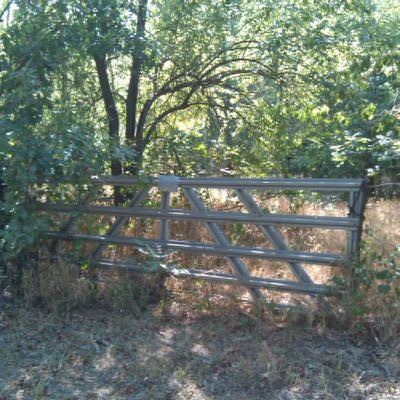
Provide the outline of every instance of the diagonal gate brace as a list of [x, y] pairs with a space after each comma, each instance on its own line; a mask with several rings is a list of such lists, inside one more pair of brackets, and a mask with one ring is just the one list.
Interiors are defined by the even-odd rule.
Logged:
[[[217, 244], [224, 245], [230, 245], [230, 243], [221, 229], [216, 222], [204, 222], [206, 227], [213, 237]], [[201, 199], [193, 188], [183, 188], [183, 190], [190, 201], [194, 207], [198, 211], [208, 211]], [[247, 269], [242, 259], [238, 257], [228, 257], [227, 258], [239, 276], [247, 277], [251, 277], [250, 273]], [[265, 298], [261, 290], [253, 287], [248, 289], [254, 300]]]
[[[120, 217], [116, 219], [116, 220], [108, 230], [106, 235], [111, 236], [115, 236], [118, 232], [126, 223], [130, 217], [123, 216], [125, 217]], [[129, 203], [128, 207], [132, 208], [137, 206], [143, 201], [150, 191], [151, 187], [137, 191], [134, 196]], [[106, 245], [102, 244], [98, 244], [92, 252], [91, 254], [92, 260], [98, 257], [106, 246]]]
[[[278, 231], [275, 226], [261, 225], [261, 228], [263, 232], [268, 238], [270, 240], [274, 247], [280, 250], [290, 250], [290, 249]], [[237, 189], [238, 196], [249, 211], [256, 214], [265, 215], [265, 214], [248, 191], [243, 189]], [[305, 283], [314, 283], [311, 278], [305, 270], [301, 263], [297, 262], [288, 262], [289, 267], [298, 280]]]
[[[69, 233], [72, 229], [75, 223], [79, 217], [79, 212], [78, 215], [70, 215], [70, 216], [67, 221], [63, 224], [60, 230], [61, 232], [65, 232]], [[79, 205], [86, 205], [90, 203], [93, 199], [93, 194], [92, 192], [88, 192], [79, 203]], [[50, 245], [49, 249], [50, 253], [55, 253], [57, 245], [58, 245], [58, 239], [54, 239]]]

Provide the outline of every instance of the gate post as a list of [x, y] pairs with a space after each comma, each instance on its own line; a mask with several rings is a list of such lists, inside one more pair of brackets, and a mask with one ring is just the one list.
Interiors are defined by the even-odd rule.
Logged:
[[348, 216], [352, 218], [357, 218], [359, 221], [358, 229], [349, 232], [348, 249], [348, 254], [349, 258], [353, 261], [357, 261], [359, 256], [360, 244], [362, 233], [364, 214], [366, 204], [367, 192], [367, 183], [364, 179], [360, 187], [356, 192], [352, 191], [350, 192], [349, 207], [349, 212]]
[[[169, 210], [170, 206], [170, 196], [171, 192], [177, 192], [179, 188], [179, 177], [163, 175], [159, 179], [159, 188], [162, 192], [161, 197], [161, 209], [165, 210]], [[165, 218], [160, 220], [160, 240], [167, 241], [169, 236], [169, 220]]]
[[350, 285], [354, 288], [357, 284], [355, 277], [356, 276], [354, 263], [360, 263], [360, 245], [362, 234], [365, 206], [366, 208], [367, 194], [367, 181], [365, 178], [362, 182], [360, 187], [357, 192], [352, 191], [350, 192], [349, 207], [349, 217], [358, 218], [358, 229], [349, 231], [348, 246], [348, 256], [353, 265], [352, 264], [349, 276], [350, 281]]

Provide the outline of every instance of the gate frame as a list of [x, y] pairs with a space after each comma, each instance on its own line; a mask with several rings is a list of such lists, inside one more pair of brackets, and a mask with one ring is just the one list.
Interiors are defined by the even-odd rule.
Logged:
[[[260, 288], [287, 291], [312, 295], [340, 294], [341, 289], [330, 285], [314, 283], [301, 263], [306, 263], [341, 267], [356, 261], [359, 255], [359, 244], [361, 239], [367, 188], [365, 179], [286, 179], [276, 178], [262, 179], [240, 178], [187, 178], [165, 175], [159, 177], [140, 179], [136, 177], [118, 176], [106, 176], [95, 178], [92, 182], [96, 187], [104, 185], [119, 186], [134, 186], [138, 188], [127, 206], [121, 207], [88, 205], [94, 198], [93, 193], [89, 191], [79, 204], [61, 204], [37, 203], [37, 209], [44, 211], [70, 213], [70, 217], [63, 225], [60, 231], [46, 231], [43, 236], [53, 240], [52, 249], [59, 240], [72, 240], [76, 239], [98, 243], [90, 255], [90, 264], [108, 269], [113, 266], [130, 270], [138, 270], [138, 265], [118, 260], [100, 259], [100, 254], [107, 245], [114, 244], [140, 248], [144, 246], [158, 246], [165, 255], [168, 250], [218, 255], [226, 256], [236, 273], [232, 274], [202, 270], [163, 267], [167, 273], [178, 278], [192, 278], [233, 285], [246, 286], [254, 300], [265, 298]], [[349, 212], [347, 217], [332, 217], [285, 214], [268, 214], [263, 211], [249, 192], [253, 189], [281, 191], [286, 190], [299, 190], [313, 192], [349, 192]], [[348, 231], [347, 254], [323, 253], [291, 250], [277, 229], [278, 225], [293, 226], [320, 227], [330, 229], [343, 229]], [[233, 246], [219, 226], [220, 222], [239, 222], [258, 225], [274, 247], [266, 248], [247, 246]], [[208, 210], [195, 188], [235, 190], [248, 212], [229, 212]], [[173, 240], [169, 239], [169, 220], [191, 220], [203, 222], [207, 229], [214, 238], [215, 244]], [[285, 261], [296, 277], [297, 281], [251, 276], [242, 259], [247, 257]], [[135, 218], [154, 218], [160, 220], [160, 234], [158, 239], [147, 239], [116, 235], [131, 217]], [[104, 235], [81, 234], [72, 232], [75, 223], [81, 214], [113, 215], [117, 217], [115, 221]], [[194, 209], [170, 209], [171, 193], [177, 192], [181, 188]], [[157, 187], [161, 192], [161, 208], [145, 208], [138, 205], [149, 195], [151, 189]], [[139, 268], [147, 267], [145, 262]]]

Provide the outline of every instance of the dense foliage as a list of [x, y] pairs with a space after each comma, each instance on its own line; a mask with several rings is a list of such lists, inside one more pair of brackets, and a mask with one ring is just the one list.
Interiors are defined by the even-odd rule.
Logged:
[[0, 167], [7, 189], [2, 199], [2, 219], [14, 218], [14, 224], [1, 223], [3, 242], [20, 246], [31, 242], [40, 223], [23, 224], [30, 212], [29, 201], [40, 195], [52, 179], [56, 181], [67, 175], [83, 182], [87, 177], [98, 174], [172, 173], [181, 175], [218, 174], [228, 166], [239, 176], [371, 177], [375, 184], [400, 181], [400, 52], [399, 9], [392, 0], [216, 0], [32, 0], [6, 1], [1, 3], [0, 86]]

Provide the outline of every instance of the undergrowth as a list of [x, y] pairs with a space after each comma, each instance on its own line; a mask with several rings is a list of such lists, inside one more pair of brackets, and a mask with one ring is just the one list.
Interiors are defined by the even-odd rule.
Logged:
[[[139, 274], [118, 270], [91, 270], [86, 255], [93, 249], [93, 245], [81, 243], [72, 243], [60, 245], [57, 256], [41, 249], [39, 259], [24, 269], [22, 282], [25, 304], [30, 307], [40, 305], [50, 308], [57, 312], [66, 312], [81, 307], [102, 305], [117, 310], [138, 315], [150, 305], [158, 305], [161, 312], [174, 312], [180, 301], [187, 312], [199, 313], [211, 313], [236, 309], [240, 310], [242, 323], [251, 325], [256, 321], [273, 318], [279, 321], [283, 319], [309, 324], [319, 321], [338, 323], [344, 327], [357, 330], [367, 329], [372, 323], [378, 328], [380, 337], [385, 338], [393, 337], [400, 330], [400, 292], [399, 277], [400, 223], [398, 219], [399, 200], [380, 201], [372, 201], [367, 205], [363, 236], [359, 261], [350, 266], [353, 272], [351, 284], [349, 280], [349, 268], [305, 266], [313, 281], [320, 283], [332, 282], [346, 288], [346, 295], [341, 298], [329, 299], [329, 306], [323, 299], [280, 292], [265, 292], [268, 304], [251, 302], [245, 289], [233, 286], [214, 285], [201, 280], [180, 280], [169, 278], [159, 272], [158, 265], [192, 268], [206, 270], [212, 269], [225, 270], [230, 268], [224, 258], [186, 253], [160, 257], [155, 249], [135, 250], [110, 246], [104, 250], [106, 256], [151, 264], [152, 274]], [[280, 232], [290, 247], [318, 251], [343, 252], [346, 247], [345, 235], [325, 230], [311, 230], [296, 228], [282, 228]], [[297, 201], [294, 206], [287, 197], [264, 199], [263, 208], [270, 211], [319, 215], [344, 215], [347, 206], [339, 202], [334, 204], [321, 202]], [[256, 227], [243, 224], [231, 224], [223, 227], [225, 234], [234, 243], [270, 247], [264, 235]], [[284, 279], [293, 279], [293, 275], [284, 263], [246, 260], [246, 266], [254, 276], [274, 277]], [[171, 222], [171, 238], [211, 242], [211, 237], [203, 225], [194, 225], [184, 221]], [[148, 237], [159, 235], [159, 225], [156, 220], [146, 224], [142, 219], [131, 220], [121, 234]], [[91, 232], [91, 224], [95, 224], [95, 231], [99, 232], [99, 223], [92, 218], [79, 221], [87, 232]], [[212, 200], [214, 209], [219, 207], [219, 201], [215, 196]], [[278, 304], [287, 304], [277, 315]], [[229, 205], [233, 209], [238, 206], [235, 200]]]

